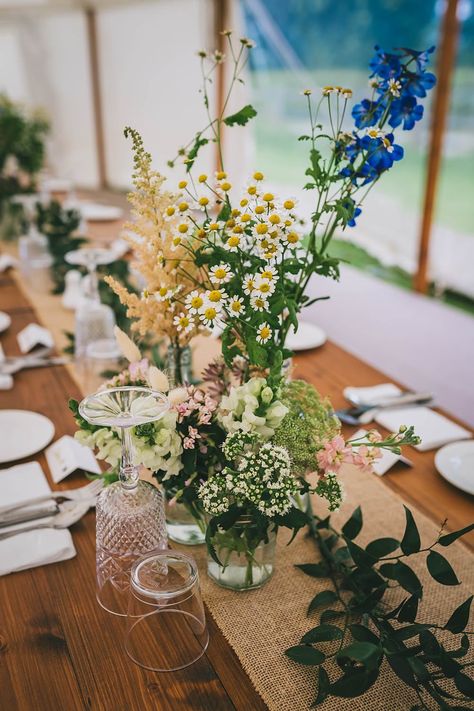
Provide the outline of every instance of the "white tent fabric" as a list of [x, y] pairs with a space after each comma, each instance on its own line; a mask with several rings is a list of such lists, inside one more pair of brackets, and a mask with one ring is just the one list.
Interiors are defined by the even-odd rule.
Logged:
[[[114, 3], [105, 1], [97, 4], [97, 33], [108, 183], [115, 188], [129, 187], [132, 167], [130, 148], [123, 136], [123, 127], [130, 125], [139, 130], [159, 169], [164, 169], [168, 160], [174, 157], [177, 148], [187, 142], [207, 121], [199, 90], [200, 70], [196, 52], [202, 48], [214, 49], [213, 23], [213, 3], [209, 0], [156, 0]], [[31, 11], [32, 2], [24, 1], [18, 12], [0, 12], [0, 91], [31, 106], [42, 106], [51, 118], [52, 129], [48, 153], [49, 166], [54, 173], [84, 187], [97, 188], [98, 177], [90, 62], [86, 19], [83, 9], [74, 9], [74, 1], [46, 3], [47, 9]], [[244, 181], [251, 152], [245, 130], [234, 129], [228, 136], [226, 143], [227, 163]], [[232, 8], [232, 25], [238, 33], [241, 25], [237, 1]], [[215, 167], [213, 152], [209, 150], [201, 169], [211, 172]], [[234, 100], [235, 109], [245, 102], [246, 89], [239, 87]], [[23, 4], [28, 6], [28, 11], [20, 9]], [[13, 4], [3, 1], [4, 8]]]

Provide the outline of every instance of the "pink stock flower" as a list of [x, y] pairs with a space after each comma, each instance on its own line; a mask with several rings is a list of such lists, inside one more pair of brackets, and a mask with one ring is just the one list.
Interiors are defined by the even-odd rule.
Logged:
[[195, 441], [193, 438], [189, 437], [185, 437], [183, 441], [183, 448], [186, 449], [194, 449], [195, 445]]
[[195, 428], [191, 426], [188, 427], [188, 431], [189, 437], [191, 437], [193, 439], [197, 439], [201, 438], [201, 436], [198, 430]]
[[148, 369], [148, 359], [145, 358], [136, 362], [130, 363], [128, 369], [131, 381], [141, 380], [146, 378], [147, 373]]
[[360, 445], [353, 453], [353, 462], [357, 468], [358, 468], [362, 471], [370, 472], [376, 459], [382, 458], [382, 452], [377, 448], [370, 448], [365, 445]]
[[381, 433], [374, 429], [368, 432], [367, 437], [367, 438], [370, 442], [375, 443], [382, 441], [382, 437]]
[[343, 462], [352, 462], [352, 448], [346, 445], [344, 438], [340, 435], [336, 435], [335, 437], [325, 443], [323, 449], [317, 453], [317, 461], [320, 469], [324, 472], [329, 470], [334, 472], [338, 472]]

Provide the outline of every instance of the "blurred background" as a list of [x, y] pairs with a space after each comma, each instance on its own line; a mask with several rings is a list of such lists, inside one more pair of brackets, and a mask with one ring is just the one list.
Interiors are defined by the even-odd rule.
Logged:
[[[355, 103], [367, 92], [368, 62], [376, 44], [388, 49], [401, 45], [421, 49], [437, 45], [432, 61], [438, 76], [438, 97], [425, 103], [426, 119], [402, 137], [406, 158], [395, 166], [368, 197], [355, 229], [347, 230], [334, 241], [333, 252], [351, 262], [339, 283], [323, 283], [322, 292], [337, 297], [314, 310], [315, 318], [334, 340], [405, 381], [416, 380], [417, 387], [430, 384], [429, 371], [438, 378], [448, 354], [457, 385], [451, 385], [447, 400], [464, 399], [473, 353], [474, 266], [474, 0], [215, 0], [95, 0], [0, 0], [0, 92], [30, 107], [41, 107], [52, 125], [47, 142], [47, 171], [97, 195], [122, 194], [130, 185], [132, 166], [130, 148], [122, 133], [126, 124], [139, 129], [160, 170], [206, 121], [199, 88], [200, 74], [196, 51], [219, 47], [221, 29], [230, 28], [256, 42], [245, 82], [235, 103], [253, 103], [259, 116], [244, 129], [233, 130], [226, 141], [227, 161], [235, 184], [244, 184], [253, 168], [262, 170], [277, 194], [297, 196], [302, 217], [311, 213], [311, 195], [303, 192], [307, 147], [296, 138], [307, 130], [306, 102], [300, 92], [308, 87], [316, 91], [329, 83], [353, 88]], [[371, 313], [371, 328], [347, 323], [348, 312]], [[210, 151], [202, 170], [214, 170], [215, 160]], [[464, 405], [466, 419], [472, 408], [472, 402]], [[413, 291], [433, 297], [420, 300]], [[219, 103], [218, 85], [212, 101]], [[424, 349], [425, 358], [413, 358]]]

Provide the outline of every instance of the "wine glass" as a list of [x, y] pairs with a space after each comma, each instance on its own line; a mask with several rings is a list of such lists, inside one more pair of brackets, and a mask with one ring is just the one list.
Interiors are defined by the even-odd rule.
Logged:
[[124, 616], [127, 610], [127, 593], [129, 588], [131, 567], [137, 558], [153, 551], [167, 548], [167, 536], [163, 497], [161, 491], [152, 485], [139, 479], [139, 470], [135, 461], [132, 437], [132, 428], [159, 420], [169, 408], [169, 402], [165, 395], [145, 387], [125, 386], [100, 391], [84, 399], [79, 406], [79, 414], [92, 425], [112, 429], [111, 446], [114, 436], [121, 445], [119, 480], [103, 489], [96, 503], [96, 540], [97, 600], [102, 607], [113, 614]]

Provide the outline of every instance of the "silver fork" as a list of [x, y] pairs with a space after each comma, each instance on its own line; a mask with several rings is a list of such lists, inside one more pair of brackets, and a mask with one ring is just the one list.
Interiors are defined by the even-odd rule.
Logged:
[[47, 521], [37, 522], [29, 526], [2, 533], [0, 533], [0, 541], [20, 534], [29, 531], [46, 528], [61, 529], [68, 528], [82, 518], [90, 508], [91, 502], [76, 502], [75, 506], [69, 509], [62, 510], [52, 518]]
[[72, 501], [84, 501], [96, 498], [102, 489], [104, 484], [103, 479], [96, 479], [87, 485], [76, 489], [54, 491], [42, 496], [29, 499], [17, 504], [8, 506], [0, 507], [0, 515], [9, 512], [13, 511], [35, 504], [54, 499], [62, 499]]

